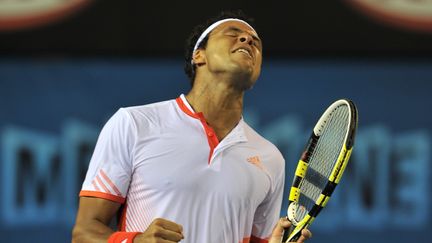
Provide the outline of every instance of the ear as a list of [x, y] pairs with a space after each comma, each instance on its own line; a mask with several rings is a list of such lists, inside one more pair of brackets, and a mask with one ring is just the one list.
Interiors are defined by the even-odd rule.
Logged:
[[206, 61], [205, 50], [201, 49], [197, 49], [193, 54], [192, 60], [193, 58], [193, 63], [197, 65], [198, 66], [200, 66], [206, 63]]

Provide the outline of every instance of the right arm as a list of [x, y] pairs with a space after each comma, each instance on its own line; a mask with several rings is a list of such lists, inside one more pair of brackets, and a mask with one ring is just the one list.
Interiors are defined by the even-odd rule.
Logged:
[[[121, 205], [125, 201], [133, 169], [133, 163], [131, 156], [136, 139], [136, 127], [131, 117], [125, 109], [121, 109], [115, 113], [105, 125], [99, 136], [80, 195], [79, 207], [74, 228], [72, 234], [72, 243], [78, 243], [107, 242], [110, 236], [114, 233], [109, 224], [118, 211]], [[178, 242], [183, 238], [181, 226], [165, 219], [155, 219], [144, 232], [140, 233], [134, 238], [134, 242]], [[94, 191], [106, 195], [108, 199], [93, 197]], [[103, 183], [99, 178], [108, 181], [108, 185]], [[108, 198], [114, 198], [113, 202]], [[111, 194], [114, 190], [116, 194]], [[109, 188], [103, 188], [104, 185]]]
[[120, 208], [121, 204], [116, 202], [98, 198], [86, 197], [80, 197], [79, 207], [76, 219], [76, 223], [73, 229], [72, 236], [72, 243], [91, 242], [106, 242], [111, 234], [115, 232], [108, 226], [111, 220]]
[[[119, 203], [103, 199], [90, 197], [80, 197], [79, 207], [75, 225], [72, 234], [72, 243], [90, 243], [107, 242], [108, 238], [115, 232], [108, 226], [111, 220], [120, 208], [121, 204]], [[143, 233], [139, 233], [134, 239], [134, 243], [156, 242], [165, 243], [178, 242], [183, 239], [182, 226], [170, 221], [163, 219], [155, 219]]]

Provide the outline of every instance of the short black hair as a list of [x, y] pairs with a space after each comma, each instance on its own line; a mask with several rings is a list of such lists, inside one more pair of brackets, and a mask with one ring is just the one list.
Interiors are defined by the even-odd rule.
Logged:
[[[186, 41], [184, 58], [185, 58], [184, 70], [189, 79], [192, 87], [194, 83], [195, 77], [196, 64], [192, 64], [193, 49], [197, 41], [200, 36], [209, 26], [218, 21], [223, 19], [230, 18], [236, 18], [245, 21], [253, 27], [254, 20], [246, 15], [242, 10], [237, 10], [235, 11], [223, 11], [215, 17], [209, 19], [203, 23], [198, 25], [193, 28], [192, 32], [189, 36]], [[208, 40], [208, 34], [202, 41], [198, 47], [199, 48], [205, 48]]]

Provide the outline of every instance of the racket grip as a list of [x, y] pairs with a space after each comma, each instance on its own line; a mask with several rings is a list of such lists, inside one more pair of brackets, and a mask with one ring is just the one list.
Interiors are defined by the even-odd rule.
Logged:
[[[290, 227], [284, 230], [284, 232], [283, 237], [281, 242], [284, 243], [288, 243], [288, 238], [292, 232], [295, 228], [294, 224], [293, 226], [292, 224]], [[295, 235], [290, 241], [290, 242], [294, 242], [297, 241], [301, 234], [301, 231]]]

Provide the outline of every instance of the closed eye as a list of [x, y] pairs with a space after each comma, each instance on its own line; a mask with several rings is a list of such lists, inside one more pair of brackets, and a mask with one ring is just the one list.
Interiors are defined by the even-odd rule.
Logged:
[[238, 37], [238, 33], [232, 32], [227, 32], [226, 35], [232, 37]]

